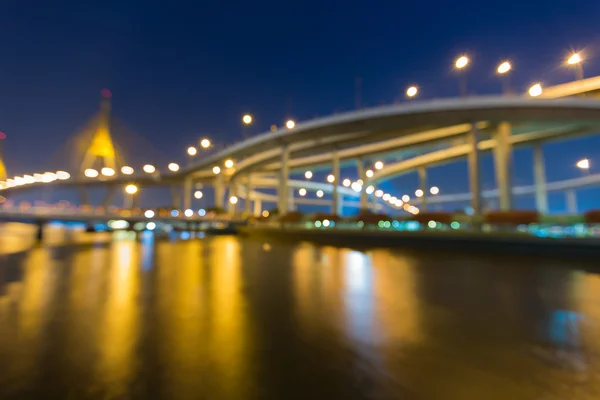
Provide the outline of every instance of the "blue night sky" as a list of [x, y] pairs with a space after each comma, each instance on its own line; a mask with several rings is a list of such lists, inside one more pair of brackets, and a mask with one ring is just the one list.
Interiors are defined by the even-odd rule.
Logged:
[[[113, 92], [113, 113], [128, 138], [114, 138], [136, 144], [145, 151], [130, 150], [132, 164], [140, 165], [152, 153], [162, 162], [185, 159], [185, 148], [207, 133], [215, 142], [230, 143], [241, 139], [241, 114], [251, 111], [256, 121], [251, 133], [260, 133], [290, 117], [300, 121], [354, 108], [355, 77], [362, 76], [364, 104], [372, 106], [400, 99], [408, 84], [418, 83], [422, 99], [458, 95], [458, 83], [450, 68], [457, 54], [468, 52], [473, 62], [469, 71], [469, 92], [498, 94], [501, 85], [494, 72], [499, 61], [508, 58], [515, 65], [510, 84], [521, 91], [537, 80], [548, 86], [573, 79], [574, 73], [561, 64], [572, 49], [585, 49], [585, 76], [600, 75], [600, 36], [597, 29], [600, 4], [597, 0], [516, 1], [488, 2], [473, 1], [383, 2], [352, 1], [254, 2], [171, 2], [123, 1], [64, 1], [60, 2], [5, 0], [0, 6], [0, 50], [3, 58], [0, 68], [0, 130], [8, 135], [4, 145], [5, 161], [11, 173], [22, 174], [60, 163], [64, 146], [98, 109], [99, 91], [105, 86]], [[600, 139], [591, 138], [546, 146], [549, 181], [578, 176], [574, 163], [582, 157], [600, 160]], [[467, 191], [466, 163], [460, 162], [431, 169], [429, 181], [448, 193]], [[515, 183], [532, 183], [531, 151], [525, 149], [515, 152]], [[415, 191], [417, 176], [407, 176], [387, 183], [389, 189]], [[485, 157], [484, 188], [494, 185], [491, 157]], [[580, 205], [585, 208], [593, 206], [594, 191], [581, 191]], [[552, 211], [564, 209], [562, 197], [550, 196]], [[533, 207], [533, 199], [519, 199], [518, 207]]]

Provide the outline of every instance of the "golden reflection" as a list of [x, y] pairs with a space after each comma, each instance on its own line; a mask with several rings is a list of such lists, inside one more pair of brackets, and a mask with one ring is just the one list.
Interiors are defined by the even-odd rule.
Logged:
[[235, 398], [241, 395], [238, 391], [244, 375], [248, 373], [247, 368], [247, 360], [249, 356], [249, 329], [247, 315], [247, 305], [243, 293], [240, 246], [239, 241], [233, 237], [225, 236], [215, 238], [211, 244], [211, 276], [208, 285], [211, 289], [210, 299], [212, 319], [211, 331], [208, 337], [211, 348], [211, 364], [222, 381], [218, 382], [224, 398]]
[[139, 310], [137, 302], [139, 294], [139, 257], [138, 246], [135, 241], [118, 241], [113, 243], [110, 249], [110, 263], [106, 267], [106, 295], [101, 316], [101, 322], [98, 326], [100, 330], [98, 339], [99, 347], [99, 360], [98, 365], [99, 379], [105, 382], [109, 388], [111, 396], [116, 396], [125, 392], [128, 379], [133, 375], [135, 343], [138, 337], [138, 316]]
[[416, 291], [417, 283], [417, 276], [416, 267], [408, 256], [396, 256], [386, 250], [376, 250], [371, 253], [371, 262], [374, 273], [373, 289], [376, 297], [375, 305], [375, 313], [380, 334], [380, 339], [385, 341], [392, 340], [397, 340], [401, 343], [416, 343], [424, 340], [424, 333], [419, 316], [422, 310], [420, 310], [421, 302]]
[[344, 272], [341, 266], [343, 250], [331, 247], [318, 248], [311, 244], [304, 244], [297, 247], [292, 256], [293, 280], [296, 304], [300, 327], [305, 334], [318, 336], [323, 324], [331, 324], [336, 327], [343, 326], [345, 319], [343, 301]]
[[346, 280], [345, 291], [345, 302], [347, 318], [347, 325], [349, 329], [349, 334], [356, 339], [366, 342], [371, 342], [375, 339], [374, 335], [375, 331], [374, 320], [374, 304], [375, 300], [373, 290], [373, 271], [369, 262], [368, 256], [360, 252], [348, 250], [344, 252], [345, 260], [345, 275]]
[[[25, 373], [35, 367], [41, 355], [44, 331], [52, 315], [50, 307], [54, 290], [55, 281], [54, 270], [47, 249], [36, 247], [29, 252], [23, 264], [23, 276], [22, 281], [13, 285], [13, 299], [17, 307], [16, 321], [16, 342], [11, 343], [15, 349], [28, 349], [24, 351], [18, 351], [18, 357], [11, 358], [9, 371], [18, 375]], [[14, 322], [7, 322], [9, 330], [13, 330], [15, 326], [11, 326]]]
[[313, 324], [309, 324], [310, 316], [315, 315], [319, 310], [319, 300], [315, 290], [316, 286], [314, 280], [316, 276], [315, 272], [316, 254], [314, 246], [308, 244], [304, 244], [297, 247], [292, 256], [293, 281], [295, 288], [295, 303], [297, 306], [297, 313], [304, 329], [310, 331], [307, 333], [312, 334], [316, 332]]
[[19, 330], [22, 338], [31, 343], [37, 338], [50, 313], [47, 308], [51, 300], [51, 296], [55, 278], [53, 264], [48, 254], [47, 249], [38, 247], [31, 250], [24, 264], [24, 275], [22, 283], [22, 290], [19, 303]]
[[[164, 355], [168, 362], [168, 374], [173, 376], [172, 382], [184, 381], [193, 386], [197, 383], [190, 374], [197, 365], [201, 364], [205, 356], [206, 347], [203, 342], [206, 310], [202, 300], [202, 281], [204, 264], [202, 255], [204, 246], [201, 240], [170, 243], [158, 243], [157, 248], [157, 275], [158, 293], [157, 297], [159, 317], [163, 326], [167, 327], [163, 335], [163, 344]], [[175, 394], [188, 392], [190, 388], [177, 386], [169, 388], [170, 393]]]

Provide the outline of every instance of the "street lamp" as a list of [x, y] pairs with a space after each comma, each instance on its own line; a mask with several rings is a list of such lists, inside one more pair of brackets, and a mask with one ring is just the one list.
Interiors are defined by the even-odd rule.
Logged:
[[286, 126], [288, 129], [292, 129], [294, 128], [296, 124], [295, 125], [295, 121], [291, 120], [289, 120], [286, 122]]
[[124, 208], [133, 208], [133, 199], [134, 195], [138, 192], [138, 188], [135, 184], [130, 184], [125, 187], [125, 191], [127, 195], [125, 197], [124, 203]]
[[149, 174], [155, 173], [156, 169], [153, 165], [149, 164], [147, 164], [143, 166], [143, 171]]
[[540, 83], [535, 83], [537, 84], [532, 85], [529, 90], [529, 95], [532, 97], [537, 97], [541, 95], [543, 91], [542, 87]]
[[231, 196], [229, 200], [231, 204], [235, 205], [236, 204], [238, 203], [238, 198], [235, 196]]
[[128, 166], [124, 166], [121, 168], [121, 172], [125, 175], [132, 175], [134, 173], [134, 169], [132, 167]]
[[319, 190], [316, 192], [316, 196], [320, 198], [322, 198], [324, 194], [325, 193], [321, 190]]
[[187, 151], [188, 155], [193, 156], [195, 156], [197, 154], [197, 150], [196, 147], [192, 146], [188, 147]]
[[306, 171], [304, 175], [306, 179], [311, 179], [313, 175], [314, 174], [310, 171]]
[[225, 167], [229, 169], [230, 168], [232, 168], [234, 164], [233, 160], [229, 159], [225, 161]]
[[101, 169], [101, 174], [104, 176], [111, 177], [115, 175], [115, 170], [109, 167], [105, 167]]
[[508, 72], [511, 71], [512, 67], [511, 63], [508, 61], [504, 61], [499, 65], [497, 69], [497, 73], [501, 76], [502, 80], [502, 85], [503, 93], [508, 93], [509, 91]]
[[199, 190], [198, 190], [194, 192], [194, 197], [197, 199], [201, 199], [203, 196], [203, 192]]
[[369, 171], [368, 169], [365, 173], [365, 175], [369, 178], [373, 177], [374, 173], [373, 171], [369, 169]]
[[405, 203], [409, 202], [410, 201], [410, 197], [407, 195], [403, 195], [402, 197], [402, 201]]
[[351, 183], [352, 183], [350, 179], [346, 178], [347, 179], [344, 179], [342, 183], [344, 187], [350, 187]]
[[301, 196], [305, 196], [307, 193], [306, 189], [302, 188], [300, 189], [299, 190], [299, 195]]
[[430, 188], [430, 192], [432, 195], [436, 195], [439, 194], [440, 191], [438, 187], [436, 186], [434, 186]]
[[171, 163], [168, 165], [168, 169], [173, 172], [177, 172], [180, 168], [178, 164], [176, 163]]
[[577, 168], [578, 168], [582, 170], [589, 170], [590, 166], [590, 162], [589, 159], [585, 158], [580, 160], [576, 163]]
[[136, 193], [137, 193], [138, 189], [137, 186], [133, 184], [130, 184], [125, 187], [125, 192], [128, 194], [132, 195]]
[[209, 139], [205, 138], [200, 141], [200, 146], [204, 149], [206, 149], [210, 147], [211, 145], [211, 143]]
[[418, 92], [418, 88], [415, 86], [410, 86], [406, 91], [406, 96], [410, 98], [412, 98], [416, 96]]
[[583, 75], [583, 71], [582, 62], [583, 60], [580, 53], [576, 52], [571, 55], [567, 60], [567, 65], [576, 67], [575, 68], [576, 74], [576, 78], [577, 80], [581, 80], [585, 77]]
[[212, 170], [215, 175], [218, 175], [221, 171], [220, 167], [216, 166], [214, 166]]
[[335, 176], [331, 174], [329, 176], [328, 174], [327, 180], [330, 184], [331, 183], [335, 182]]
[[252, 122], [252, 117], [250, 114], [246, 114], [242, 117], [243, 127], [243, 131], [242, 133], [244, 138], [248, 137], [248, 127]]
[[[456, 59], [455, 63], [455, 67], [457, 70], [462, 72], [463, 69], [466, 68], [470, 61], [468, 57], [464, 55], [463, 55]], [[466, 75], [463, 71], [460, 76], [460, 91], [461, 97], [465, 97], [467, 94], [467, 88]]]
[[498, 66], [497, 70], [498, 74], [505, 74], [509, 72], [512, 68], [511, 64], [507, 61], [504, 61]]
[[374, 165], [375, 169], [380, 170], [384, 167], [384, 165], [382, 161], [377, 161]]
[[93, 178], [98, 177], [99, 174], [97, 170], [93, 169], [87, 169], [84, 171], [84, 175], [89, 178]]
[[415, 196], [418, 198], [419, 198], [423, 197], [424, 193], [423, 190], [419, 189], [418, 188], [415, 192]]

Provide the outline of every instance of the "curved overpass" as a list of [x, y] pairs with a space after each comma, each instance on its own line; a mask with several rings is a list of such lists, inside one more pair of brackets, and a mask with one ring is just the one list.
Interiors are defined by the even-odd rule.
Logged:
[[[334, 172], [339, 170], [341, 164], [371, 157], [395, 156], [404, 160], [386, 166], [369, 179], [373, 183], [420, 168], [468, 156], [475, 147], [478, 152], [503, 149], [505, 153], [515, 146], [596, 132], [600, 123], [600, 102], [590, 98], [556, 98], [600, 89], [600, 79], [591, 77], [581, 90], [572, 88], [575, 84], [567, 84], [560, 90], [546, 89], [548, 98], [530, 98], [518, 96], [497, 96], [421, 101], [379, 107], [336, 115], [302, 123], [290, 130], [285, 129], [260, 135], [207, 157], [199, 163], [183, 168], [179, 171], [158, 176], [119, 176], [114, 179], [97, 180], [79, 179], [53, 183], [53, 185], [72, 186], [117, 185], [133, 182], [143, 185], [174, 185], [196, 181], [221, 185], [228, 183], [251, 185], [250, 174], [279, 172], [280, 176], [280, 197], [279, 204], [283, 206], [288, 186], [285, 182], [291, 171], [312, 167], [332, 165]], [[211, 169], [229, 158], [236, 160], [235, 168], [225, 169], [216, 177]], [[474, 146], [469, 139], [473, 131], [477, 131], [481, 140]], [[26, 185], [8, 189], [12, 191], [30, 189], [37, 185]], [[333, 190], [334, 196], [341, 188]], [[499, 135], [501, 125], [504, 133]], [[247, 188], [239, 193], [249, 192]]]

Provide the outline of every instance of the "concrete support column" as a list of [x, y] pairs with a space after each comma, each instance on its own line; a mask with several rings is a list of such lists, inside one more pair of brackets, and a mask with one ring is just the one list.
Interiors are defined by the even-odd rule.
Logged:
[[262, 211], [262, 204], [261, 200], [257, 199], [255, 199], [254, 202], [254, 210], [253, 215], [258, 217], [259, 216], [261, 215]]
[[87, 192], [83, 187], [79, 187], [78, 189], [80, 200], [82, 205], [86, 205], [87, 206], [91, 205]]
[[183, 186], [183, 209], [191, 209], [192, 205], [192, 193], [193, 183], [192, 179], [190, 177], [186, 178], [185, 178]]
[[421, 211], [427, 211], [427, 196], [428, 192], [427, 185], [428, 187], [427, 180], [427, 172], [425, 167], [420, 167], [419, 169], [418, 167], [419, 183], [419, 188], [423, 191], [423, 195], [421, 199]]
[[235, 204], [230, 201], [230, 200], [233, 196], [237, 197], [237, 187], [236, 183], [232, 181], [229, 185], [229, 195], [227, 201], [229, 214], [233, 215], [236, 213], [237, 209], [237, 203]]
[[253, 190], [252, 183], [252, 176], [253, 175], [249, 174], [247, 175], [246, 188], [245, 209], [245, 214], [250, 215], [251, 213], [251, 199], [250, 197]]
[[340, 196], [338, 191], [338, 187], [341, 181], [339, 156], [337, 150], [332, 151], [332, 174], [335, 179], [333, 184], [332, 201], [331, 213], [340, 215]]
[[113, 185], [109, 185], [107, 189], [107, 193], [104, 199], [102, 204], [104, 208], [105, 208], [109, 207], [112, 200], [117, 190], [117, 186]]
[[343, 214], [343, 202], [344, 202], [342, 194], [339, 194], [338, 199], [336, 214], [339, 216], [342, 216]]
[[374, 182], [370, 184], [374, 187], [373, 194], [371, 195], [371, 199], [370, 210], [374, 213], [378, 212], [377, 211], [377, 197], [375, 196], [375, 192], [377, 189], [377, 187], [375, 183]]
[[536, 207], [538, 212], [543, 213], [548, 213], [548, 200], [546, 184], [545, 164], [544, 157], [543, 148], [541, 143], [536, 143], [533, 147], [533, 159], [534, 175], [535, 195]]
[[567, 210], [569, 214], [577, 214], [578, 210], [577, 203], [577, 198], [576, 194], [575, 189], [569, 189], [565, 191], [566, 199]]
[[507, 211], [511, 209], [512, 205], [511, 163], [512, 153], [512, 149], [509, 141], [512, 130], [510, 123], [503, 122], [498, 125], [497, 130], [494, 136], [496, 140], [496, 146], [494, 149], [494, 155], [496, 179], [499, 195], [500, 210]]
[[176, 209], [180, 209], [181, 207], [181, 193], [177, 185], [172, 185], [171, 187], [172, 207]]
[[295, 189], [293, 188], [289, 188], [288, 191], [288, 211], [294, 211], [296, 210], [295, 205]]
[[480, 173], [479, 169], [480, 165], [478, 144], [479, 140], [479, 133], [476, 125], [472, 123], [471, 130], [468, 134], [468, 142], [470, 146], [470, 150], [468, 156], [469, 182], [471, 197], [471, 206], [475, 215], [479, 215], [481, 212], [481, 203], [480, 180]]
[[278, 190], [278, 210], [280, 215], [283, 215], [287, 213], [288, 203], [288, 190], [289, 168], [289, 159], [290, 153], [288, 145], [284, 145], [282, 149], [281, 161], [280, 180]]
[[224, 204], [225, 186], [223, 181], [224, 177], [220, 174], [215, 177], [214, 184], [215, 203], [215, 207], [220, 209], [224, 209]]
[[368, 185], [367, 184], [366, 168], [362, 159], [357, 159], [357, 170], [359, 178], [363, 181], [363, 188], [360, 193], [360, 209], [366, 211], [368, 208], [368, 198], [367, 194], [365, 190]]

